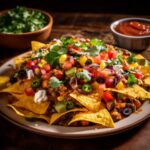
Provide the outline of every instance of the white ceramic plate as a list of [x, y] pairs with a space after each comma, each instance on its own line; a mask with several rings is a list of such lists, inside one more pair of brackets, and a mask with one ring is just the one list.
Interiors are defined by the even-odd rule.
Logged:
[[[13, 123], [23, 128], [31, 131], [34, 132], [48, 136], [54, 137], [65, 138], [88, 138], [97, 137], [106, 136], [122, 132], [134, 127], [149, 117], [150, 117], [150, 102], [148, 101], [144, 102], [144, 103], [141, 108], [142, 110], [141, 112], [135, 113], [124, 119], [116, 123], [115, 124], [115, 128], [108, 128], [88, 127], [66, 127], [54, 125], [49, 125], [46, 123], [39, 121], [29, 121], [24, 118], [17, 115], [16, 114], [13, 110], [7, 107], [6, 108], [7, 100], [4, 95], [2, 95], [0, 101], [0, 107], [1, 115]], [[13, 59], [10, 60], [0, 67], [0, 75], [4, 74], [10, 70], [10, 65], [15, 66]], [[21, 57], [25, 54], [23, 54], [18, 57]]]

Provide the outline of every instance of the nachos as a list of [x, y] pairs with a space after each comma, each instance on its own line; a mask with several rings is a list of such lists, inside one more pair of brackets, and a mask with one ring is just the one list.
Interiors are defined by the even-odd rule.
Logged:
[[98, 39], [94, 39], [73, 37], [63, 37], [60, 39], [55, 39], [47, 44], [34, 41], [32, 43], [32, 52], [31, 52], [23, 57], [15, 59], [17, 71], [9, 77], [5, 76], [0, 76], [0, 86], [2, 87], [0, 93], [10, 94], [13, 98], [7, 106], [16, 112], [16, 114], [26, 118], [34, 118], [43, 120], [51, 125], [54, 124], [66, 126], [87, 126], [98, 125], [102, 127], [115, 127], [114, 122], [121, 120], [137, 111], [145, 101], [150, 99], [150, 67], [149, 62], [140, 55], [135, 55], [128, 51], [109, 45]]

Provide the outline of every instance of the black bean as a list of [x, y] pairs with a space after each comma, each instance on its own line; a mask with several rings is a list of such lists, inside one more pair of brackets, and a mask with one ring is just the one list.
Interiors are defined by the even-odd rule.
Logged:
[[26, 71], [23, 69], [22, 69], [18, 71], [18, 77], [21, 78], [21, 79], [26, 77], [27, 75]]
[[99, 77], [95, 80], [99, 83], [105, 83], [105, 78], [101, 76]]
[[92, 64], [92, 60], [91, 59], [87, 59], [85, 63], [85, 65], [89, 65]]
[[18, 81], [17, 77], [13, 76], [10, 78], [10, 83], [12, 83], [12, 84], [17, 82]]
[[73, 53], [71, 49], [68, 49], [67, 52], [67, 54], [72, 54]]

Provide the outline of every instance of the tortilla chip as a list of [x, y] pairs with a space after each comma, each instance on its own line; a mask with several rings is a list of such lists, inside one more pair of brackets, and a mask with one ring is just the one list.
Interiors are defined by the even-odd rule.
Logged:
[[49, 101], [45, 101], [40, 103], [35, 103], [34, 101], [34, 97], [30, 96], [25, 95], [27, 94], [12, 94], [18, 101], [13, 102], [12, 104], [13, 106], [21, 108], [32, 112], [36, 114], [45, 114], [48, 108], [50, 103]]
[[97, 112], [90, 112], [92, 111], [86, 112], [81, 112], [75, 115], [72, 119], [68, 124], [69, 125], [73, 123], [73, 122], [80, 121], [87, 121], [98, 124], [102, 125], [106, 127], [109, 127], [114, 128], [114, 123], [111, 117], [109, 112], [106, 110], [108, 109], [102, 108]]
[[136, 98], [143, 100], [145, 100], [150, 99], [150, 92], [147, 91], [138, 85], [132, 85], [134, 86], [130, 87], [120, 90], [115, 89], [111, 88], [107, 88], [104, 90], [109, 91], [111, 91], [127, 95], [131, 97]]
[[8, 83], [10, 79], [8, 76], [0, 76], [0, 87], [2, 87], [6, 85], [6, 83]]
[[31, 43], [31, 47], [33, 51], [39, 50], [38, 49], [43, 47], [47, 45], [46, 44], [36, 41], [32, 41]]
[[147, 76], [144, 80], [144, 84], [147, 86], [150, 86], [150, 76], [148, 78]]
[[150, 66], [140, 66], [140, 68], [141, 72], [145, 75], [143, 76], [150, 76]]
[[30, 80], [27, 80], [23, 81], [19, 81], [13, 84], [6, 88], [1, 90], [0, 92], [4, 92], [12, 94], [13, 93], [23, 94], [25, 89], [31, 86], [31, 81]]
[[11, 108], [15, 111], [17, 115], [27, 118], [33, 118], [42, 119], [48, 122], [49, 123], [50, 118], [48, 116], [44, 115], [39, 115], [38, 113], [38, 115], [28, 111], [20, 109], [21, 108], [17, 108], [12, 105], [8, 104], [7, 106]]
[[77, 92], [74, 92], [69, 95], [76, 100], [85, 107], [89, 110], [93, 111], [94, 112], [98, 111], [100, 108], [100, 97], [98, 93], [95, 93], [87, 95], [81, 94]]
[[72, 109], [62, 113], [56, 113], [52, 114], [50, 121], [50, 125], [54, 123], [56, 120], [65, 115], [71, 112], [75, 112], [79, 111], [79, 112], [83, 111], [87, 111], [87, 109], [83, 108], [76, 108]]
[[16, 69], [19, 69], [22, 64], [28, 60], [27, 58], [23, 57], [17, 57], [13, 60], [15, 61], [15, 65]]
[[141, 54], [138, 54], [134, 56], [136, 57], [134, 58], [139, 59], [145, 59]]

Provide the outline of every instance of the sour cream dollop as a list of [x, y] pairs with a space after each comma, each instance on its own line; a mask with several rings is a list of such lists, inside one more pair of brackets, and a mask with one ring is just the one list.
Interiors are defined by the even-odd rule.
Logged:
[[34, 77], [33, 69], [32, 71], [31, 69], [26, 71], [27, 73], [27, 79], [29, 79], [29, 80], [33, 77]]
[[36, 103], [40, 103], [47, 100], [48, 98], [46, 94], [46, 90], [40, 90], [36, 92], [34, 98], [34, 102]]
[[114, 65], [113, 68], [115, 71], [117, 75], [121, 77], [123, 72], [122, 65]]

